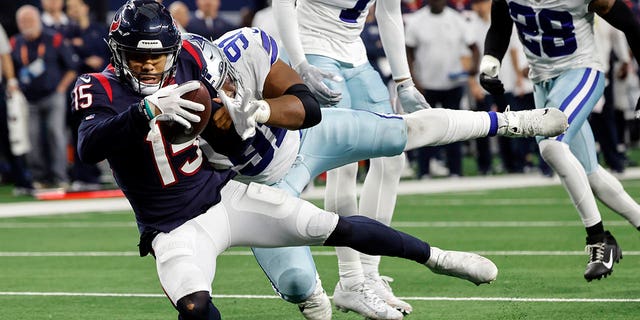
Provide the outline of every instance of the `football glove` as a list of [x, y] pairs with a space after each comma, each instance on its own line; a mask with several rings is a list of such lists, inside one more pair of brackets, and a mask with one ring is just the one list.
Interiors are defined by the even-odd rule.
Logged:
[[504, 94], [505, 91], [504, 86], [498, 76], [500, 69], [500, 63], [494, 56], [485, 55], [482, 59], [480, 66], [480, 72], [479, 81], [481, 86], [488, 92], [493, 95], [499, 95]]
[[[244, 140], [253, 137], [255, 134], [255, 125], [263, 120], [266, 122], [263, 115], [265, 104], [268, 111], [270, 110], [266, 101], [252, 99], [252, 90], [248, 88], [240, 95], [240, 99], [232, 99], [225, 94], [223, 90], [218, 91], [218, 95], [224, 105], [227, 109], [230, 116], [234, 124], [235, 129], [239, 136]], [[268, 121], [268, 114], [266, 118]]]
[[344, 79], [340, 76], [323, 70], [311, 65], [306, 61], [304, 61], [294, 68], [300, 76], [321, 105], [326, 106], [334, 106], [342, 99], [341, 92], [330, 89], [323, 81], [325, 78], [333, 81], [340, 82]]
[[412, 79], [409, 78], [397, 83], [397, 94], [403, 109], [405, 112], [410, 113], [418, 110], [430, 108], [431, 107], [423, 96], [416, 87]]
[[187, 110], [202, 111], [206, 108], [202, 104], [181, 98], [182, 94], [198, 89], [200, 85], [198, 80], [192, 80], [179, 85], [175, 84], [164, 87], [143, 99], [147, 115], [149, 119], [155, 119], [158, 121], [175, 121], [187, 129], [191, 129], [191, 122], [196, 123], [200, 122], [200, 117]]
[[640, 119], [640, 98], [639, 98], [636, 105], [635, 110], [635, 117], [636, 119]]

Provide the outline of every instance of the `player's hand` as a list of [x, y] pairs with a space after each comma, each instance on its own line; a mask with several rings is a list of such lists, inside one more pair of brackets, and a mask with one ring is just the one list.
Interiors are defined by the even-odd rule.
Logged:
[[324, 106], [334, 106], [342, 99], [341, 92], [330, 89], [323, 81], [325, 78], [333, 81], [340, 82], [344, 79], [338, 75], [320, 69], [311, 65], [306, 61], [304, 61], [294, 68], [295, 69], [317, 99], [320, 104]]
[[186, 82], [180, 85], [175, 84], [164, 87], [152, 94], [144, 98], [145, 108], [149, 118], [153, 119], [162, 114], [169, 116], [164, 116], [158, 121], [176, 121], [188, 129], [192, 128], [190, 122], [197, 123], [201, 121], [200, 117], [187, 110], [202, 111], [206, 108], [202, 104], [181, 98], [182, 94], [198, 89], [200, 86], [199, 81], [195, 80]]
[[636, 119], [640, 119], [640, 98], [639, 98], [636, 105], [635, 110], [635, 117]]
[[244, 140], [253, 137], [255, 134], [255, 127], [257, 123], [256, 117], [259, 109], [260, 109], [260, 104], [256, 99], [252, 100], [253, 93], [251, 89], [246, 88], [239, 99], [232, 99], [225, 94], [223, 90], [218, 90], [218, 96], [222, 102], [223, 105], [227, 108], [229, 115], [233, 121], [235, 129], [239, 136]]
[[423, 109], [432, 108], [428, 103], [424, 97], [416, 87], [412, 79], [409, 78], [397, 83], [397, 94], [403, 109], [405, 112], [409, 113]]
[[500, 69], [500, 62], [494, 57], [489, 55], [485, 55], [482, 59], [480, 66], [480, 72], [479, 81], [481, 86], [488, 92], [493, 95], [499, 95], [504, 94], [505, 91], [504, 86], [498, 76]]

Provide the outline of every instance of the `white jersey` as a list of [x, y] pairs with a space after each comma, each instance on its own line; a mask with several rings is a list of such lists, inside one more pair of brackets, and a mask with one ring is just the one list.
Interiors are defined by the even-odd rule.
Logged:
[[365, 47], [360, 37], [364, 27], [366, 17], [371, 6], [376, 1], [348, 0], [298, 0], [296, 9], [298, 18], [300, 39], [305, 54], [314, 54], [326, 56], [336, 60], [357, 66], [368, 62]]
[[533, 82], [538, 82], [553, 78], [570, 69], [581, 68], [591, 68], [603, 70], [598, 58], [593, 28], [594, 14], [588, 11], [588, 4], [593, 0], [507, 0], [511, 16], [517, 28], [519, 37], [525, 49], [526, 55], [531, 67], [529, 76]]
[[[236, 157], [229, 159], [219, 154], [214, 154], [210, 147], [204, 145], [203, 149], [209, 161], [217, 165], [231, 166], [239, 175], [236, 180], [247, 182], [252, 181], [267, 184], [272, 184], [280, 180], [288, 172], [298, 153], [300, 142], [300, 132], [258, 124], [256, 128], [256, 134], [252, 144], [241, 157]], [[221, 48], [231, 63], [240, 81], [239, 86], [245, 88], [250, 88], [254, 94], [254, 99], [263, 99], [262, 95], [264, 83], [273, 63], [278, 60], [278, 47], [275, 40], [265, 32], [256, 28], [243, 28], [229, 31], [213, 43]], [[237, 92], [242, 92], [239, 87]]]

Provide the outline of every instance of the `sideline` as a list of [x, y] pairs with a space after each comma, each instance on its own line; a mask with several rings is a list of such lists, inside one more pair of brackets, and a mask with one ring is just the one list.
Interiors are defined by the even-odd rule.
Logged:
[[[503, 189], [526, 187], [560, 185], [560, 179], [556, 176], [551, 178], [536, 174], [507, 174], [509, 175], [483, 176], [401, 181], [398, 188], [398, 195], [443, 193], [447, 192], [456, 192]], [[0, 218], [34, 216], [66, 214], [74, 213], [95, 212], [130, 211], [131, 207], [125, 198], [108, 198], [106, 199], [71, 200], [45, 201], [40, 201], [0, 204]], [[324, 187], [314, 187], [304, 191], [301, 197], [308, 200], [322, 199], [324, 195]], [[623, 180], [640, 179], [640, 167], [633, 167], [626, 170], [618, 179]], [[358, 193], [363, 185], [358, 185]]]

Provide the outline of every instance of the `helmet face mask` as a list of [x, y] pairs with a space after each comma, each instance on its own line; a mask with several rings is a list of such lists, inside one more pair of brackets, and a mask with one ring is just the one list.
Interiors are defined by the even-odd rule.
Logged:
[[200, 48], [203, 54], [206, 65], [206, 67], [202, 76], [211, 86], [216, 91], [224, 90], [227, 96], [238, 98], [242, 87], [242, 82], [235, 69], [222, 50], [218, 46], [199, 35], [190, 33], [183, 34], [183, 39], [195, 44]]
[[[134, 0], [128, 2], [117, 11], [112, 22], [108, 38], [108, 45], [112, 55], [111, 62], [115, 70], [116, 75], [127, 82], [133, 90], [140, 94], [148, 95], [153, 93], [166, 84], [174, 77], [177, 64], [177, 59], [182, 43], [180, 33], [173, 19], [165, 7], [153, 0]], [[154, 59], [166, 54], [166, 62], [158, 73], [145, 73], [140, 70], [136, 71], [131, 68], [132, 61], [140, 62], [145, 58]], [[140, 79], [155, 78], [160, 79], [151, 83]]]

